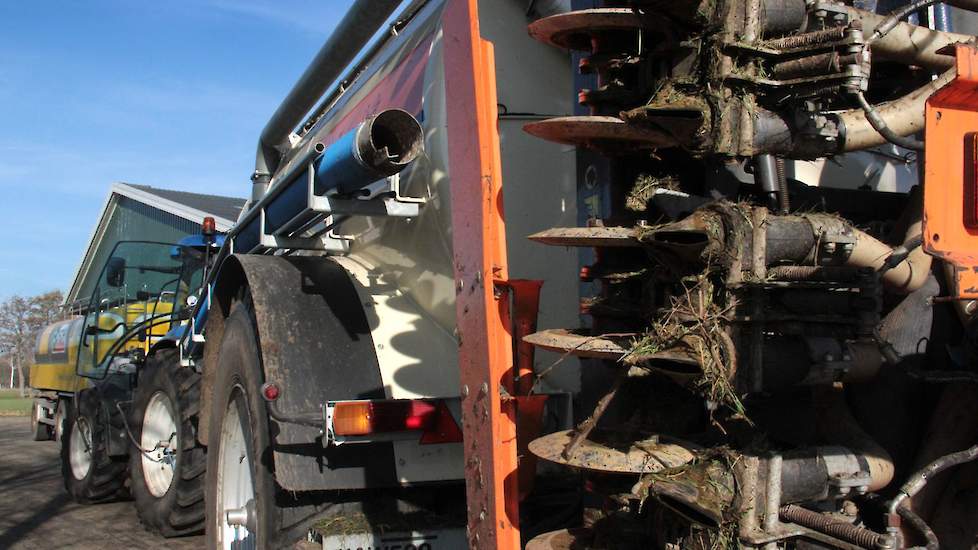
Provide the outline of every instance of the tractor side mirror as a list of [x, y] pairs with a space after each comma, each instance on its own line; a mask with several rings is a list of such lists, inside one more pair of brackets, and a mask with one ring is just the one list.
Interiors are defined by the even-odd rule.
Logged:
[[106, 283], [112, 287], [122, 287], [125, 281], [125, 273], [126, 263], [124, 258], [112, 256], [108, 259], [106, 267]]

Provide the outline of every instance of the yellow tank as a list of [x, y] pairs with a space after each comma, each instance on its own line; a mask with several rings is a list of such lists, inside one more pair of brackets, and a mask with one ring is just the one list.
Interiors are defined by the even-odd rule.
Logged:
[[[85, 318], [78, 315], [70, 319], [53, 323], [42, 330], [37, 339], [35, 350], [35, 363], [30, 368], [29, 387], [42, 391], [53, 391], [73, 393], [89, 386], [89, 379], [78, 375], [78, 356]], [[97, 315], [99, 328], [106, 331], [96, 336], [89, 336], [82, 358], [87, 363], [91, 362], [91, 350], [97, 350], [99, 362], [117, 340], [126, 333], [126, 328], [130, 328], [155, 315], [162, 315], [172, 312], [172, 303], [155, 302], [138, 302], [106, 310]], [[161, 323], [149, 328], [143, 338], [133, 337], [122, 346], [121, 353], [142, 347], [147, 353], [153, 342], [165, 335], [169, 328], [169, 323]], [[93, 365], [82, 365], [82, 370], [92, 371]]]
[[83, 317], [74, 317], [70, 319], [54, 323], [44, 328], [38, 337], [35, 349], [35, 363], [30, 367], [29, 382], [32, 388], [43, 391], [53, 391], [74, 393], [88, 386], [88, 379], [76, 375], [76, 366], [79, 338], [82, 331]]

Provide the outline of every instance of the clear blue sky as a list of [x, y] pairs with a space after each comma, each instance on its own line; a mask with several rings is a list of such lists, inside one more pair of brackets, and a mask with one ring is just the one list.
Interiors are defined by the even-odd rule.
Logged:
[[123, 181], [183, 190], [246, 197], [257, 137], [267, 120], [353, 0], [56, 0], [0, 2], [0, 225], [4, 232], [0, 246], [0, 298], [67, 288], [112, 182]]

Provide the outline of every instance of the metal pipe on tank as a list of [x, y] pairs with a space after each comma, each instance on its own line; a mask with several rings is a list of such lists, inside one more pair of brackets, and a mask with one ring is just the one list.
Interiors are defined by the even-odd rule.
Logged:
[[320, 97], [354, 59], [358, 53], [400, 4], [400, 0], [372, 0], [355, 2], [311, 62], [303, 74], [266, 124], [260, 136], [256, 154], [255, 170], [252, 179], [253, 183], [252, 202], [256, 201], [264, 195], [271, 177], [281, 161], [280, 147], [309, 110], [313, 108]]
[[[313, 185], [313, 194], [320, 195], [333, 190], [346, 194], [355, 193], [370, 184], [400, 172], [418, 157], [424, 149], [423, 132], [420, 124], [411, 114], [399, 109], [389, 109], [367, 119], [332, 143], [312, 162], [315, 174]], [[278, 231], [292, 220], [289, 229], [301, 226], [312, 218], [294, 219], [305, 208], [308, 194], [307, 181], [301, 177], [291, 182], [283, 182], [283, 189], [266, 205], [266, 231]]]

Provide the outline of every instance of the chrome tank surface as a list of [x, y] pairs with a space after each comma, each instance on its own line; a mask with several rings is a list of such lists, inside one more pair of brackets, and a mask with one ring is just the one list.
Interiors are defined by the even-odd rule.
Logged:
[[[417, 218], [359, 217], [343, 222], [335, 234], [353, 237], [346, 265], [362, 288], [366, 305], [374, 310], [372, 331], [375, 341], [387, 343], [377, 350], [388, 394], [394, 397], [443, 395], [458, 388], [455, 288], [454, 284], [450, 164], [448, 153], [447, 116], [441, 18], [445, 1], [433, 0], [424, 4], [397, 35], [389, 39], [365, 71], [293, 148], [279, 173], [284, 173], [316, 143], [328, 145], [369, 116], [383, 109], [400, 108], [414, 115], [424, 127], [425, 153], [400, 174], [400, 194], [425, 200]], [[527, 34], [525, 6], [518, 2], [493, 0], [479, 3], [481, 36], [494, 44], [498, 95], [501, 113], [499, 127], [506, 211], [510, 277], [548, 279], [542, 298], [540, 323], [545, 326], [561, 326], [578, 320], [577, 301], [565, 298], [578, 295], [577, 254], [574, 250], [543, 250], [524, 237], [549, 226], [573, 225], [577, 216], [574, 149], [535, 141], [522, 131], [523, 113], [571, 112], [573, 98], [569, 56], [532, 40]], [[577, 368], [569, 365], [547, 379], [548, 386], [572, 391], [577, 389]], [[546, 354], [539, 354], [538, 364], [553, 362]]]
[[452, 260], [450, 199], [447, 172], [447, 149], [445, 123], [444, 73], [441, 60], [440, 18], [444, 2], [433, 1], [428, 3], [399, 34], [378, 54], [376, 63], [339, 100], [326, 116], [306, 135], [296, 151], [300, 151], [314, 142], [322, 142], [327, 145], [368, 116], [382, 109], [401, 108], [415, 115], [422, 124], [425, 134], [425, 153], [400, 175], [402, 194], [426, 199], [418, 218], [402, 219], [373, 217], [351, 219], [340, 226], [338, 233], [354, 238], [349, 255], [382, 272], [385, 279], [396, 285], [421, 311], [451, 333], [455, 324]]

